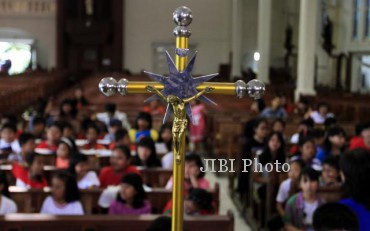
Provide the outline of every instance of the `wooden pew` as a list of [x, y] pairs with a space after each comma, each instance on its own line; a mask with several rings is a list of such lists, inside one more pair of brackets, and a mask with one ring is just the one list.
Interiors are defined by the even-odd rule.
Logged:
[[[29, 190], [16, 187], [9, 187], [11, 197], [16, 203], [18, 207], [18, 212], [25, 213], [32, 213], [40, 211], [44, 200], [50, 193], [50, 188], [48, 187], [41, 189], [29, 189]], [[172, 197], [172, 190], [161, 189], [157, 188], [153, 188], [152, 191], [148, 192], [147, 193], [148, 200], [151, 202], [154, 213], [162, 213], [163, 209], [167, 203]], [[98, 208], [98, 200], [103, 190], [98, 188], [96, 189], [80, 190], [81, 196], [81, 201], [84, 207], [85, 214], [93, 214]], [[220, 185], [216, 184], [214, 189], [209, 191], [213, 195], [216, 212], [219, 210], [219, 186]]]
[[[76, 216], [58, 216], [35, 214], [11, 214], [13, 215], [0, 216], [0, 231], [29, 231], [33, 230], [42, 231], [67, 231], [120, 231], [124, 230], [145, 231], [155, 219], [159, 217], [159, 215], [122, 216], [117, 215], [113, 216], [94, 215]], [[232, 213], [228, 211], [227, 215], [218, 216], [220, 215], [190, 216], [185, 216], [184, 223], [186, 229], [191, 231], [195, 230], [210, 231], [234, 231], [234, 218]]]
[[[160, 168], [146, 168], [148, 169], [141, 168], [140, 170], [144, 183], [150, 186], [151, 187], [164, 187], [172, 175], [172, 170]], [[15, 185], [15, 179], [11, 172], [12, 166], [10, 165], [0, 165], [0, 172], [2, 172], [6, 174], [9, 181], [10, 185]], [[60, 171], [64, 171], [60, 169], [58, 169], [54, 166], [44, 166], [44, 172], [45, 176], [49, 183], [50, 184], [52, 176], [57, 172]]]

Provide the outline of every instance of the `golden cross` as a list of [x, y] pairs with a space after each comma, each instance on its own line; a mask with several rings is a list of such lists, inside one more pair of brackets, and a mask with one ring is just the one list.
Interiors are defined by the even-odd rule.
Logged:
[[[233, 83], [205, 82], [196, 86], [197, 93], [188, 97], [181, 97], [172, 95], [173, 93], [167, 95], [163, 94], [166, 90], [164, 84], [158, 82], [130, 81], [122, 79], [117, 82], [113, 77], [108, 77], [101, 80], [99, 84], [100, 91], [107, 96], [111, 96], [118, 93], [124, 96], [128, 94], [143, 93], [148, 93], [152, 92], [157, 94], [161, 99], [167, 102], [172, 109], [175, 117], [172, 130], [174, 151], [173, 149], [174, 161], [173, 166], [172, 221], [172, 231], [179, 231], [183, 230], [184, 180], [185, 132], [187, 121], [184, 107], [189, 101], [201, 97], [202, 93], [229, 95], [235, 95], [239, 98], [242, 98], [248, 94], [251, 98], [258, 99], [264, 94], [265, 88], [264, 84], [260, 81], [256, 80], [250, 80], [247, 84], [243, 81], [239, 80]], [[188, 26], [191, 22], [193, 17], [190, 9], [183, 6], [176, 9], [172, 16], [177, 26], [173, 31], [176, 38], [176, 68], [179, 74], [190, 74], [184, 71], [187, 65], [188, 47], [188, 42], [191, 32]], [[180, 91], [181, 86], [174, 84], [172, 92]], [[157, 75], [160, 79], [165, 77]], [[188, 95], [187, 92], [181, 94]]]

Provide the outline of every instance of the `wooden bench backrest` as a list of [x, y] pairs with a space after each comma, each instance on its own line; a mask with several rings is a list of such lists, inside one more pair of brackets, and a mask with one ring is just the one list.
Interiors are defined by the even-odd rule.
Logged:
[[[152, 168], [148, 169], [140, 169], [143, 180], [144, 183], [152, 187], [165, 187], [166, 184], [172, 175], [172, 170], [160, 168]], [[2, 172], [6, 174], [8, 179], [10, 183], [10, 185], [15, 185], [15, 181], [14, 177], [11, 172], [11, 166], [7, 165], [4, 165], [0, 166], [0, 172]], [[45, 176], [50, 184], [52, 176], [58, 171], [61, 171], [52, 166], [45, 166], [44, 171]]]
[[[44, 200], [49, 194], [50, 190], [36, 189], [24, 190], [20, 190], [11, 187], [10, 190], [11, 197], [16, 203], [18, 207], [18, 211], [24, 213], [29, 213], [40, 212], [42, 204]], [[172, 197], [172, 191], [163, 189], [153, 188], [151, 192], [147, 192], [147, 197], [150, 202], [155, 213], [162, 213], [163, 209], [167, 203]], [[98, 200], [103, 190], [104, 189], [90, 189], [88, 190], [81, 190], [81, 203], [83, 204], [85, 213], [88, 214], [92, 214], [98, 207]], [[209, 191], [212, 195], [214, 199], [215, 203], [215, 208], [217, 212], [219, 209], [219, 187], [217, 183], [214, 189]]]
[[[158, 215], [123, 216], [86, 215], [84, 216], [55, 216], [35, 214], [11, 214], [13, 215], [0, 216], [0, 231], [49, 231], [51, 230], [56, 231], [119, 231], [125, 230], [145, 231], [156, 218], [158, 218]], [[216, 215], [203, 216], [185, 217], [184, 224], [187, 230], [191, 231], [195, 230], [210, 231], [234, 231], [234, 219], [232, 213], [229, 212], [227, 215], [220, 216]]]

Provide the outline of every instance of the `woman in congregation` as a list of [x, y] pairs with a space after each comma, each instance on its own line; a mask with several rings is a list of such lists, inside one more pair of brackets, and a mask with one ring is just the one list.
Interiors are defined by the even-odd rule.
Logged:
[[10, 198], [8, 187], [8, 183], [5, 174], [1, 173], [0, 176], [0, 215], [5, 215], [11, 213], [16, 213], [17, 211], [17, 207], [16, 203], [12, 200]]
[[[265, 142], [265, 146], [261, 154], [258, 155], [256, 161], [262, 165], [262, 169], [254, 169], [253, 174], [253, 178], [254, 184], [257, 194], [261, 200], [264, 200], [266, 196], [266, 187], [267, 183], [271, 181], [271, 179], [268, 174], [265, 170], [265, 166], [270, 163], [274, 164], [277, 161], [281, 165], [285, 163], [286, 156], [285, 153], [285, 142], [283, 136], [280, 132], [272, 132], [267, 138]], [[281, 171], [281, 169], [275, 169], [275, 171]]]
[[[253, 155], [259, 153], [263, 150], [264, 146], [264, 140], [268, 135], [269, 129], [269, 125], [267, 120], [258, 118], [259, 119], [253, 119], [247, 122], [245, 126], [245, 144], [243, 150], [243, 154], [242, 159], [252, 159]], [[248, 184], [250, 177], [250, 169], [247, 169], [248, 172], [242, 171], [242, 166], [240, 166], [237, 190], [240, 195], [240, 197], [244, 199], [248, 198], [249, 190], [249, 184]]]
[[92, 171], [89, 171], [88, 158], [86, 155], [80, 154], [76, 154], [72, 159], [69, 166], [69, 172], [74, 176], [75, 176], [77, 183], [79, 189], [86, 189], [95, 188], [100, 186], [100, 182], [96, 172]]
[[161, 161], [158, 159], [155, 147], [155, 143], [152, 139], [148, 137], [145, 137], [141, 139], [137, 145], [136, 152], [136, 156], [133, 157], [133, 159], [132, 164], [136, 166], [140, 166], [148, 168], [159, 167], [161, 167]]
[[143, 182], [141, 177], [137, 174], [128, 174], [122, 178], [122, 183], [121, 181], [120, 189], [115, 200], [111, 204], [109, 208], [109, 214], [120, 215], [133, 215], [150, 214], [152, 209], [150, 202], [146, 198], [146, 194], [143, 187]]
[[59, 215], [83, 215], [84, 211], [82, 205], [80, 201], [80, 194], [75, 178], [71, 174], [64, 172], [59, 172], [54, 175], [52, 179], [51, 196], [48, 196], [44, 201], [40, 213], [44, 214]]

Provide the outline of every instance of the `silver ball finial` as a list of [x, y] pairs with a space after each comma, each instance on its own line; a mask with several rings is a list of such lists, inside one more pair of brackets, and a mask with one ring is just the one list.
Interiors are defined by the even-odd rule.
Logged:
[[264, 95], [265, 89], [265, 85], [262, 81], [255, 79], [254, 79], [250, 81], [246, 84], [246, 89], [249, 96], [253, 98], [255, 100], [259, 99]]
[[244, 81], [240, 80], [236, 81], [235, 84], [235, 91], [236, 95], [238, 98], [242, 98], [246, 96], [247, 94], [252, 98], [255, 100], [260, 99], [264, 94], [265, 90], [265, 86], [263, 82], [255, 79], [250, 81], [246, 84]]
[[100, 91], [106, 96], [112, 96], [116, 94], [117, 92], [117, 88], [118, 84], [116, 80], [112, 77], [107, 77], [105, 78], [104, 78], [100, 81], [99, 86]]
[[124, 78], [122, 80], [121, 78], [118, 82], [117, 88], [118, 94], [119, 92], [122, 96], [126, 96], [127, 94], [127, 92], [128, 80]]
[[173, 14], [173, 19], [175, 23], [179, 26], [188, 26], [192, 22], [192, 18], [193, 18], [192, 12], [189, 8], [185, 6], [181, 6], [176, 9]]

